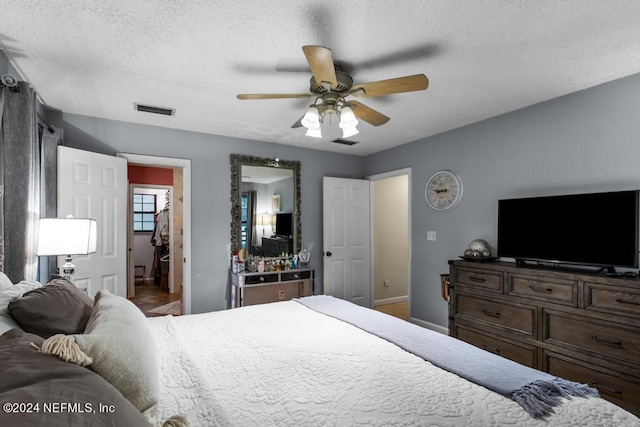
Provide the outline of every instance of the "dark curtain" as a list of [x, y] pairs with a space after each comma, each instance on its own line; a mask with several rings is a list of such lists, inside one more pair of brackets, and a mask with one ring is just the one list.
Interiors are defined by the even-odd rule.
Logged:
[[[57, 218], [57, 147], [62, 143], [63, 137], [63, 129], [51, 126], [41, 121], [38, 126], [40, 138], [41, 168], [41, 218]], [[49, 257], [39, 257], [38, 280], [43, 283], [53, 274], [57, 273], [57, 256], [51, 256]]]
[[27, 82], [18, 82], [17, 91], [2, 86], [3, 109], [1, 133], [2, 159], [2, 224], [3, 228], [2, 243], [2, 268], [6, 275], [15, 283], [24, 280], [37, 280], [37, 259], [36, 252], [38, 220], [40, 216], [40, 153], [36, 117], [36, 93]]

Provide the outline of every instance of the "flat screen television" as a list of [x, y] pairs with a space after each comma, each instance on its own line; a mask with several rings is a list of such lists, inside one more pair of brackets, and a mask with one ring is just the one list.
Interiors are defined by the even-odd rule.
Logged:
[[288, 238], [292, 235], [292, 213], [276, 213], [276, 228], [275, 233], [277, 237], [281, 237]]
[[639, 222], [639, 190], [510, 199], [499, 200], [498, 211], [498, 230], [497, 253], [498, 257], [510, 257], [522, 262], [530, 260], [603, 267], [627, 267], [638, 268]]

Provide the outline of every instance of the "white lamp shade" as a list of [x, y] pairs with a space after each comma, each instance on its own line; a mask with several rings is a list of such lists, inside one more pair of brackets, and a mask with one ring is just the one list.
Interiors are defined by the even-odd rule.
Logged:
[[256, 216], [256, 225], [269, 225], [270, 223], [270, 216], [266, 214], [259, 214], [257, 215]]
[[308, 129], [320, 129], [319, 115], [319, 111], [317, 107], [311, 106], [307, 111], [301, 121], [302, 126]]
[[97, 251], [97, 224], [95, 220], [91, 219], [69, 218], [64, 219], [60, 218], [48, 218], [46, 219], [40, 219], [39, 226], [38, 248], [37, 252], [37, 256], [72, 255], [89, 254]]

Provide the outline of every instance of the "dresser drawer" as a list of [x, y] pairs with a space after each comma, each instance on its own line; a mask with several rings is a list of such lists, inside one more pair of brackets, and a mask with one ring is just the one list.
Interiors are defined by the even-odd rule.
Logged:
[[457, 325], [457, 338], [482, 349], [530, 367], [535, 367], [535, 347], [524, 345], [517, 345], [501, 339], [495, 335], [491, 336], [475, 331], [467, 329], [463, 326]]
[[586, 384], [598, 390], [601, 397], [636, 414], [640, 413], [640, 383], [628, 380], [618, 375], [614, 375], [604, 372], [599, 367], [593, 366], [589, 367], [576, 360], [569, 358], [557, 357], [552, 354], [545, 354], [545, 359], [546, 369], [550, 374], [581, 383]]
[[577, 306], [577, 281], [560, 279], [543, 279], [524, 275], [508, 274], [508, 293], [512, 295], [526, 297], [534, 299]]
[[600, 284], [585, 282], [584, 288], [585, 290], [585, 308], [600, 311], [610, 311], [616, 314], [625, 313], [640, 316], [640, 288], [637, 290]]
[[463, 284], [478, 288], [500, 291], [502, 290], [502, 277], [501, 273], [492, 271], [477, 269], [465, 269], [461, 268], [456, 270], [457, 272], [455, 279], [455, 284]]
[[615, 357], [626, 360], [640, 360], [640, 329], [630, 326], [620, 326], [616, 324], [580, 317], [569, 317], [557, 312], [550, 312], [545, 310], [545, 340], [551, 340], [560, 344], [567, 344], [582, 349], [586, 349], [606, 356]]
[[243, 287], [241, 293], [242, 300], [241, 305], [246, 306], [273, 302], [289, 300], [293, 298], [298, 298], [300, 289], [298, 282], [280, 282], [271, 284], [259, 286], [253, 286]]
[[307, 279], [311, 278], [311, 271], [303, 271], [297, 272], [293, 272], [282, 273], [281, 276], [281, 281], [287, 281], [300, 280]]
[[253, 275], [245, 277], [245, 283], [246, 285], [253, 284], [258, 284], [276, 282], [278, 281], [278, 275], [279, 274], [275, 273], [273, 274]]
[[508, 304], [465, 294], [458, 294], [457, 299], [457, 314], [513, 329], [527, 334], [533, 336], [536, 316], [536, 311], [535, 307], [525, 307]]

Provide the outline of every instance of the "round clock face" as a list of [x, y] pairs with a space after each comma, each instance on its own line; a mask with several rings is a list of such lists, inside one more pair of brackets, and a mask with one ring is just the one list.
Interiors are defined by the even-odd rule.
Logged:
[[448, 210], [454, 208], [460, 201], [462, 196], [463, 190], [461, 178], [454, 172], [446, 170], [435, 172], [428, 181], [425, 190], [425, 196], [426, 200], [431, 207], [437, 210]]

